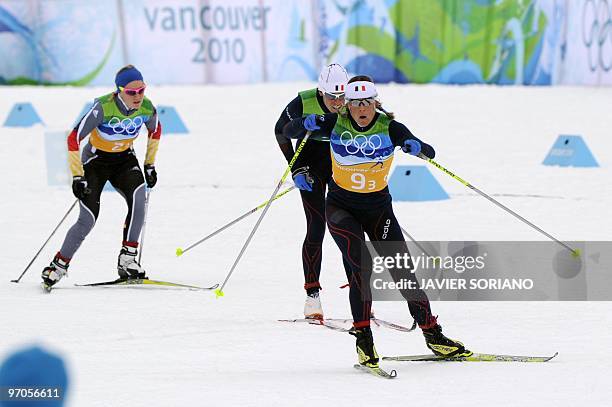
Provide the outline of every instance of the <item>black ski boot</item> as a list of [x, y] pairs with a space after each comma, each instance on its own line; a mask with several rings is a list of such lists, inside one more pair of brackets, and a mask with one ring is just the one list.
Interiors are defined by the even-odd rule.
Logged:
[[435, 355], [445, 357], [453, 357], [468, 356], [472, 355], [472, 352], [466, 349], [463, 343], [446, 337], [442, 332], [442, 327], [437, 323], [432, 327], [427, 329], [423, 329], [423, 333], [427, 346]]
[[348, 333], [356, 337], [356, 349], [357, 351], [359, 364], [372, 368], [379, 368], [379, 357], [376, 351], [373, 340], [372, 332], [370, 327], [366, 327], [362, 328], [352, 328]]

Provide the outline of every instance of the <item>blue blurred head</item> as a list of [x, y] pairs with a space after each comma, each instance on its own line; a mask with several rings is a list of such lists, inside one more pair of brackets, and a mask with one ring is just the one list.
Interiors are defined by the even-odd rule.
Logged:
[[[47, 352], [39, 347], [30, 347], [16, 352], [11, 355], [4, 361], [0, 367], [0, 387], [5, 388], [33, 388], [59, 388], [63, 396], [67, 394], [68, 378], [66, 368], [63, 361], [60, 357]], [[24, 401], [0, 401], [0, 406], [39, 407], [59, 407], [64, 405], [64, 397], [61, 399], [55, 399]], [[7, 391], [3, 389], [5, 397]]]

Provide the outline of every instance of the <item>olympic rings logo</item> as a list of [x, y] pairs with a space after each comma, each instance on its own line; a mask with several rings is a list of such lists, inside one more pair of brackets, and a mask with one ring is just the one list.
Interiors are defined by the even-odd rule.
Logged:
[[599, 68], [606, 72], [612, 70], [612, 13], [610, 7], [609, 0], [585, 0], [583, 8], [582, 23], [582, 36], [583, 42], [588, 50], [589, 67], [591, 71], [595, 71]]
[[140, 129], [144, 122], [142, 117], [138, 116], [133, 119], [129, 118], [125, 118], [122, 120], [116, 117], [112, 117], [108, 123], [108, 126], [112, 129], [115, 134], [121, 134], [126, 133], [129, 135], [133, 135], [137, 133]]
[[347, 153], [353, 155], [359, 152], [366, 156], [372, 156], [382, 145], [382, 138], [377, 133], [369, 137], [360, 134], [354, 137], [349, 131], [344, 131], [340, 136], [340, 143], [344, 146]]

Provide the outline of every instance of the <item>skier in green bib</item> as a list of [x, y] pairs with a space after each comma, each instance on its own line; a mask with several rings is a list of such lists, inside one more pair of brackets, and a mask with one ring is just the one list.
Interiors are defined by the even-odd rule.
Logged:
[[[326, 202], [326, 217], [329, 230], [349, 267], [346, 271], [350, 287], [349, 299], [354, 322], [350, 334], [356, 337], [356, 347], [359, 363], [365, 367], [379, 369], [379, 357], [374, 345], [372, 332], [370, 328], [372, 297], [370, 284], [373, 271], [372, 258], [365, 246], [366, 233], [374, 249], [381, 258], [393, 259], [397, 256], [411, 258], [398, 221], [393, 212], [392, 200], [387, 181], [397, 146], [406, 153], [416, 156], [423, 155], [430, 158], [435, 156], [434, 148], [418, 138], [403, 124], [395, 120], [393, 113], [387, 112], [378, 99], [378, 92], [370, 76], [361, 75], [349, 79], [346, 90], [347, 110], [340, 114], [310, 115], [292, 120], [283, 130], [287, 138], [302, 139], [308, 130], [314, 135], [328, 136], [330, 140], [328, 150], [332, 163], [332, 175]], [[408, 273], [395, 269], [388, 270], [395, 282], [404, 278], [410, 280], [413, 288], [399, 290], [407, 303], [410, 313], [422, 330], [428, 348], [440, 357], [471, 356], [471, 352], [459, 341], [446, 337], [432, 312], [427, 294], [420, 288], [411, 262]]]
[[[139, 240], [145, 213], [145, 179], [147, 188], [153, 188], [157, 181], [155, 159], [161, 134], [161, 126], [154, 106], [144, 94], [146, 87], [141, 73], [131, 64], [118, 71], [115, 79], [116, 91], [96, 99], [93, 105], [70, 133], [67, 140], [69, 165], [73, 177], [72, 190], [80, 205], [80, 213], [77, 222], [70, 228], [60, 249], [42, 273], [43, 284], [48, 290], [65, 276], [72, 258], [96, 222], [100, 207], [100, 196], [105, 185], [108, 181], [126, 200], [128, 211], [123, 230], [123, 237], [117, 267], [120, 279], [144, 278], [145, 272], [136, 260]], [[148, 129], [148, 141], [143, 173], [132, 145], [143, 125]], [[81, 143], [88, 135], [89, 139], [81, 150]]]
[[[325, 196], [328, 182], [331, 178], [331, 162], [329, 152], [329, 137], [313, 135], [304, 146], [292, 169], [293, 180], [300, 192], [307, 223], [306, 234], [302, 247], [302, 258], [306, 295], [304, 314], [306, 318], [323, 319], [323, 313], [319, 293], [321, 286], [319, 280], [321, 270], [322, 244], [325, 233]], [[283, 129], [291, 120], [313, 114], [337, 113], [344, 105], [344, 97], [348, 76], [346, 71], [340, 64], [331, 64], [321, 69], [317, 88], [303, 91], [285, 107], [275, 126], [275, 135], [280, 148], [288, 163], [294, 155], [294, 148], [290, 141], [283, 136]]]

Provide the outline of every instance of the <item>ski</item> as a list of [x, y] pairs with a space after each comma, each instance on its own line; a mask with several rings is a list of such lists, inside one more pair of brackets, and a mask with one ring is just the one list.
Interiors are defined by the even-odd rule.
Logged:
[[322, 326], [327, 328], [333, 330], [341, 332], [349, 332], [350, 328], [346, 328], [338, 325], [331, 321], [345, 321], [343, 320], [328, 319], [320, 320], [322, 319], [306, 318], [302, 318], [300, 319], [279, 319], [278, 322], [303, 322], [312, 325]]
[[[415, 330], [417, 325], [415, 320], [410, 328], [384, 320], [372, 316], [371, 320], [375, 325], [384, 327], [402, 332], [411, 332]], [[345, 323], [350, 322], [352, 323], [354, 321], [351, 319], [336, 319], [332, 318], [327, 320], [332, 321], [336, 321]]]
[[384, 357], [381, 359], [388, 361], [430, 361], [453, 362], [524, 362], [528, 363], [535, 362], [547, 362], [557, 356], [559, 352], [555, 352], [553, 356], [517, 356], [492, 354], [474, 353], [469, 356], [462, 356], [445, 358], [440, 356], [432, 355], [419, 355], [397, 356], [390, 356]]
[[144, 285], [162, 286], [167, 287], [183, 288], [193, 290], [213, 290], [217, 288], [219, 284], [216, 284], [210, 287], [205, 287], [183, 284], [164, 281], [156, 280], [152, 280], [148, 278], [139, 278], [137, 279], [119, 279], [111, 281], [99, 282], [83, 284], [75, 284], [75, 286], [82, 287], [119, 286]]
[[[322, 320], [324, 323], [316, 322], [321, 320], [316, 319], [304, 318], [297, 319], [279, 319], [278, 322], [294, 322], [292, 323], [303, 322], [308, 323], [312, 325], [318, 325], [327, 326], [329, 329], [332, 325], [336, 327], [338, 326], [332, 324], [334, 323], [351, 323], [354, 321], [352, 319], [330, 318]], [[402, 332], [409, 332], [413, 331], [416, 327], [416, 323], [410, 328], [387, 321], [376, 318], [372, 318], [371, 321], [375, 324], [384, 327]], [[346, 328], [339, 329], [332, 328], [330, 329], [341, 330], [346, 332], [350, 329], [344, 329]], [[331, 325], [327, 323], [332, 323]]]
[[411, 332], [415, 330], [417, 326], [417, 324], [415, 320], [410, 328], [380, 319], [376, 318], [373, 318], [373, 321], [378, 324], [387, 328], [393, 329], [402, 332]]
[[347, 333], [351, 330], [348, 328], [346, 328], [339, 325], [335, 324], [329, 320], [321, 320], [315, 319], [317, 320], [311, 320], [310, 324], [315, 325], [320, 325], [325, 327], [329, 329], [341, 332], [347, 332]]
[[388, 372], [379, 367], [373, 368], [375, 367], [370, 367], [359, 364], [355, 364], [354, 367], [355, 368], [361, 371], [366, 372], [381, 378], [390, 379], [397, 377], [397, 372], [394, 370], [390, 370], [392, 371]]

